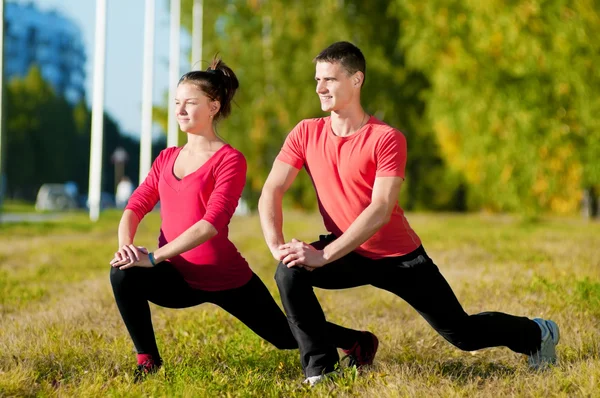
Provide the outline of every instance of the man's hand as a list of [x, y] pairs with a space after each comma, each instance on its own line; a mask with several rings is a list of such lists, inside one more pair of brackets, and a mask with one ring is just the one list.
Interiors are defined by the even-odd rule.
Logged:
[[291, 242], [282, 245], [278, 248], [281, 258], [280, 259], [288, 268], [295, 267], [293, 266], [304, 268], [310, 271], [323, 266], [329, 262], [325, 259], [323, 250], [317, 250], [312, 246], [296, 239], [292, 239]]

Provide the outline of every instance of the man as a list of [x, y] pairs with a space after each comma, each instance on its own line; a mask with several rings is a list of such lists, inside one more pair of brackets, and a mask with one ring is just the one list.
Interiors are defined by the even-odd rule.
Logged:
[[123, 176], [117, 185], [115, 196], [116, 206], [120, 209], [124, 209], [126, 206], [129, 199], [133, 193], [135, 189], [132, 183], [128, 176]]
[[[274, 257], [280, 261], [275, 277], [289, 322], [300, 349], [302, 364], [308, 383], [318, 382], [335, 369], [339, 359], [335, 348], [325, 336], [326, 319], [312, 288], [339, 289], [369, 284], [396, 294], [416, 309], [438, 333], [458, 348], [470, 351], [487, 347], [506, 346], [514, 351], [528, 355], [531, 366], [537, 368], [556, 361], [555, 346], [559, 340], [559, 328], [553, 321], [521, 317], [495, 312], [468, 315], [463, 309], [446, 281], [425, 251], [417, 234], [411, 229], [397, 200], [404, 178], [406, 158], [406, 141], [402, 133], [366, 113], [361, 105], [360, 94], [365, 77], [366, 63], [361, 50], [347, 42], [337, 42], [323, 50], [314, 60], [316, 64], [316, 91], [320, 99], [322, 111], [330, 112], [330, 117], [302, 120], [288, 136], [265, 183], [259, 203], [261, 223], [266, 241]], [[282, 231], [282, 198], [302, 167], [306, 168], [313, 181], [325, 226], [331, 234], [310, 245], [294, 239], [286, 243]]]

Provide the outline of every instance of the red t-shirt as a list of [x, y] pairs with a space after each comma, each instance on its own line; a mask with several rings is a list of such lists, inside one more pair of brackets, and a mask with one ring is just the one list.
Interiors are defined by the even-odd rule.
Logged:
[[[338, 237], [345, 231], [371, 202], [374, 182], [376, 177], [404, 177], [407, 150], [405, 136], [399, 131], [373, 117], [357, 132], [347, 137], [336, 136], [332, 131], [330, 117], [303, 120], [290, 132], [277, 158], [282, 161], [298, 169], [305, 167], [313, 182], [317, 194], [319, 207], [326, 229]], [[359, 254], [369, 258], [377, 259], [408, 254], [420, 246], [421, 242], [417, 235], [411, 228], [401, 208], [396, 204], [389, 222], [355, 250]]]
[[141, 220], [160, 200], [161, 228], [159, 239], [159, 248], [171, 241], [200, 220], [205, 220], [212, 224], [218, 232], [216, 236], [194, 248], [168, 260], [183, 276], [187, 283], [194, 288], [211, 291], [225, 290], [240, 287], [250, 280], [252, 272], [246, 261], [228, 238], [228, 224], [235, 211], [245, 183], [247, 165], [243, 154], [229, 145], [225, 145], [197, 170], [180, 180], [173, 173], [174, 162], [183, 147], [171, 147], [160, 152], [144, 182], [134, 191], [126, 207], [134, 212]]

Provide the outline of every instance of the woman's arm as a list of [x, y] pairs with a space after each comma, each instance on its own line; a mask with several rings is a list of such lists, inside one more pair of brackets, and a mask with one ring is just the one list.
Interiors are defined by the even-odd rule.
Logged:
[[123, 214], [120, 221], [118, 228], [118, 243], [119, 247], [127, 245], [133, 244], [134, 239], [137, 229], [139, 225], [140, 221], [139, 217], [130, 209], [126, 209]]
[[[229, 223], [235, 211], [245, 184], [246, 174], [246, 162], [242, 154], [236, 151], [231, 156], [223, 160], [215, 171], [215, 185], [208, 201], [204, 217], [186, 230], [179, 236], [152, 253], [155, 263], [157, 263], [176, 256], [202, 244], [217, 235], [219, 230], [224, 229]], [[151, 267], [152, 265], [148, 254], [141, 253], [139, 259], [126, 264], [122, 262], [117, 262], [112, 266], [118, 266], [124, 269], [134, 266]], [[123, 232], [124, 236], [133, 231], [124, 227]]]
[[160, 262], [178, 255], [196, 247], [207, 241], [218, 234], [218, 230], [211, 224], [203, 219], [193, 225], [172, 241], [153, 252], [156, 263]]
[[145, 248], [136, 246], [133, 243], [138, 226], [144, 216], [151, 211], [159, 200], [159, 194], [158, 185], [161, 170], [169, 155], [166, 149], [160, 153], [153, 163], [150, 171], [145, 179], [133, 193], [130, 198], [121, 218], [118, 229], [118, 249], [110, 263], [114, 267], [130, 264], [141, 259], [141, 255], [149, 253]]

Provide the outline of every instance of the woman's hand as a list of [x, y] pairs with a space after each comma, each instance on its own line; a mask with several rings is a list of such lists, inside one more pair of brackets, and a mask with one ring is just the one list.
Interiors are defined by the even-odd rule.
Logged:
[[148, 250], [142, 246], [136, 246], [131, 244], [129, 245], [124, 245], [115, 253], [114, 257], [110, 262], [111, 266], [122, 270], [130, 268], [134, 266], [145, 267], [152, 267], [152, 264], [149, 259], [148, 254]]

